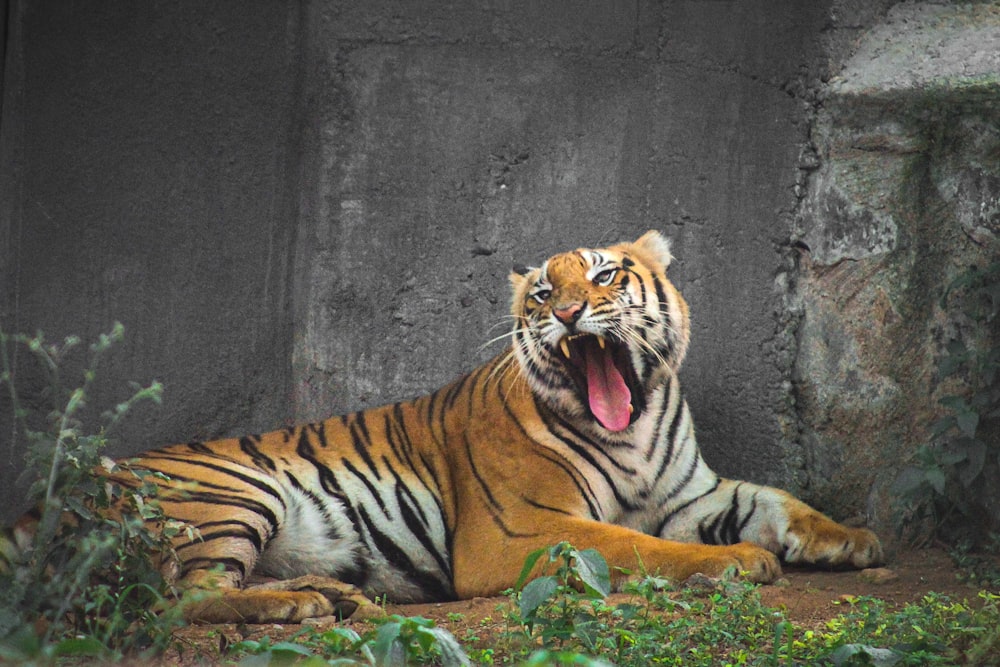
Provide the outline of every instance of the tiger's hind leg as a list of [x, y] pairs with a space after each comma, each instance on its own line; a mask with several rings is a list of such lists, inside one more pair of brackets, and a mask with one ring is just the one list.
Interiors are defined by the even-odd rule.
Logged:
[[218, 595], [212, 595], [185, 608], [185, 617], [189, 622], [216, 624], [221, 623], [298, 623], [309, 618], [333, 616], [343, 619], [367, 620], [384, 617], [384, 610], [369, 599], [355, 586], [330, 578], [313, 575], [306, 575], [295, 579], [279, 580], [249, 586], [243, 589], [221, 588]]
[[877, 536], [869, 529], [849, 527], [836, 522], [786, 492], [770, 487], [732, 480], [722, 479], [714, 490], [687, 503], [664, 519], [660, 533], [660, 537], [713, 544], [753, 543], [772, 551], [788, 563], [811, 564], [834, 567], [866, 568], [880, 564], [884, 561], [883, 549]]
[[[297, 563], [285, 553], [281, 553], [283, 543], [292, 542], [303, 548], [311, 544], [293, 519], [298, 506], [288, 502], [270, 509], [263, 504], [267, 497], [243, 502], [251, 508], [237, 506], [224, 517], [203, 513], [196, 525], [199, 535], [194, 538], [182, 537], [176, 548], [180, 560], [179, 587], [206, 592], [185, 605], [184, 614], [188, 621], [208, 623], [297, 623], [308, 618], [331, 616], [361, 619], [381, 616], [381, 610], [356, 587], [333, 577], [331, 563], [360, 557], [353, 549], [337, 553], [336, 544], [323, 540], [325, 561], [320, 561], [314, 551], [305, 551], [314, 558], [304, 563]], [[266, 559], [277, 549], [279, 561], [286, 565], [278, 580], [254, 584], [259, 565], [267, 572]], [[326, 576], [308, 573], [326, 571]], [[186, 516], [190, 513], [178, 511], [177, 515]]]

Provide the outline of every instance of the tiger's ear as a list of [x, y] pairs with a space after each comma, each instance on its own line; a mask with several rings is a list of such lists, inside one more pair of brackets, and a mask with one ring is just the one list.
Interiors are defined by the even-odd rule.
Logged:
[[532, 267], [528, 267], [521, 265], [515, 265], [509, 275], [509, 278], [512, 288], [516, 291], [522, 287], [530, 278], [529, 277], [535, 269]]
[[637, 239], [633, 245], [638, 250], [643, 254], [661, 264], [664, 271], [668, 268], [673, 258], [670, 249], [670, 241], [657, 230], [650, 230]]

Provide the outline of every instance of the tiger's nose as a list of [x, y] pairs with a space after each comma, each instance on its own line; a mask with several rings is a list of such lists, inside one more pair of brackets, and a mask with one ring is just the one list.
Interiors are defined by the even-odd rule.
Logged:
[[553, 309], [553, 313], [557, 319], [561, 321], [563, 324], [568, 325], [576, 322], [582, 314], [583, 306], [581, 303], [573, 303], [562, 307], [556, 307]]

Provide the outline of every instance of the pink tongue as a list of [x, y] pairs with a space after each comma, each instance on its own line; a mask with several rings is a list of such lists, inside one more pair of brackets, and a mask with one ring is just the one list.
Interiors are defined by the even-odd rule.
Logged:
[[606, 429], [615, 432], [621, 431], [628, 427], [630, 422], [630, 414], [628, 409], [631, 399], [631, 394], [622, 376], [613, 363], [611, 354], [603, 352], [595, 343], [586, 345], [586, 369], [590, 410]]

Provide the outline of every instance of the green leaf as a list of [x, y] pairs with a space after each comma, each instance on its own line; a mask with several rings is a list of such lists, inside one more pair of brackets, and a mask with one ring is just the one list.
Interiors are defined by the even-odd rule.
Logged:
[[587, 549], [576, 553], [574, 569], [590, 595], [603, 598], [610, 594], [611, 586], [609, 569], [606, 561], [600, 553], [593, 549]]
[[524, 583], [528, 578], [538, 560], [547, 550], [546, 548], [540, 548], [528, 554], [526, 558], [520, 574], [515, 584], [514, 589], [517, 590], [521, 589]]
[[[266, 652], [248, 656], [238, 662], [239, 667], [268, 667], [271, 663], [271, 656], [269, 652]], [[240, 648], [243, 643], [235, 644], [231, 651], [236, 652]]]
[[558, 579], [554, 576], [549, 576], [541, 577], [533, 580], [526, 585], [521, 593], [519, 601], [519, 610], [522, 618], [529, 616], [543, 604], [550, 599], [557, 589], [559, 585]]
[[940, 363], [938, 369], [938, 374], [939, 378], [945, 378], [959, 371], [963, 366], [966, 360], [964, 356], [954, 355], [950, 355], [943, 358]]
[[399, 640], [401, 625], [398, 621], [391, 621], [381, 625], [378, 629], [373, 647], [373, 652], [377, 665], [400, 665], [405, 664], [406, 655], [405, 648]]
[[953, 415], [949, 415], [938, 420], [933, 423], [931, 429], [931, 433], [932, 437], [938, 437], [946, 433], [952, 428], [956, 426], [956, 420]]
[[967, 412], [969, 408], [964, 398], [959, 396], [950, 395], [944, 397], [939, 400], [939, 404], [952, 410], [958, 413]]
[[70, 638], [59, 641], [55, 646], [55, 655], [60, 656], [73, 656], [77, 657], [88, 656], [92, 657], [99, 655], [105, 651], [105, 647], [98, 639], [91, 637], [83, 637], [81, 638]]
[[[902, 659], [901, 655], [890, 649], [878, 648], [860, 644], [848, 644], [840, 647], [831, 654], [830, 658], [835, 666], [858, 664], [869, 664], [879, 667], [891, 667]], [[855, 659], [864, 655], [863, 662]]]
[[915, 493], [927, 480], [926, 469], [915, 466], [908, 466], [901, 471], [892, 485], [891, 490], [894, 494], [907, 496]]
[[944, 471], [939, 468], [932, 468], [925, 471], [925, 479], [939, 495], [943, 495], [946, 483], [946, 477]]
[[980, 475], [984, 468], [986, 460], [987, 446], [985, 442], [973, 438], [966, 447], [967, 457], [966, 456], [967, 464], [959, 468], [959, 478], [965, 488], [969, 488]]
[[964, 448], [951, 450], [944, 450], [937, 452], [935, 458], [937, 465], [936, 467], [942, 466], [947, 467], [952, 467], [961, 462], [967, 460], [967, 453]]
[[979, 422], [979, 413], [972, 411], [967, 411], [956, 415], [956, 421], [962, 433], [971, 438], [975, 435]]
[[274, 653], [294, 654], [296, 656], [307, 656], [312, 655], [312, 652], [307, 648], [297, 643], [284, 641], [285, 642], [278, 642], [271, 647], [271, 651]]
[[946, 350], [948, 354], [954, 357], [960, 357], [967, 354], [968, 350], [965, 344], [958, 340], [950, 340], [946, 346]]

